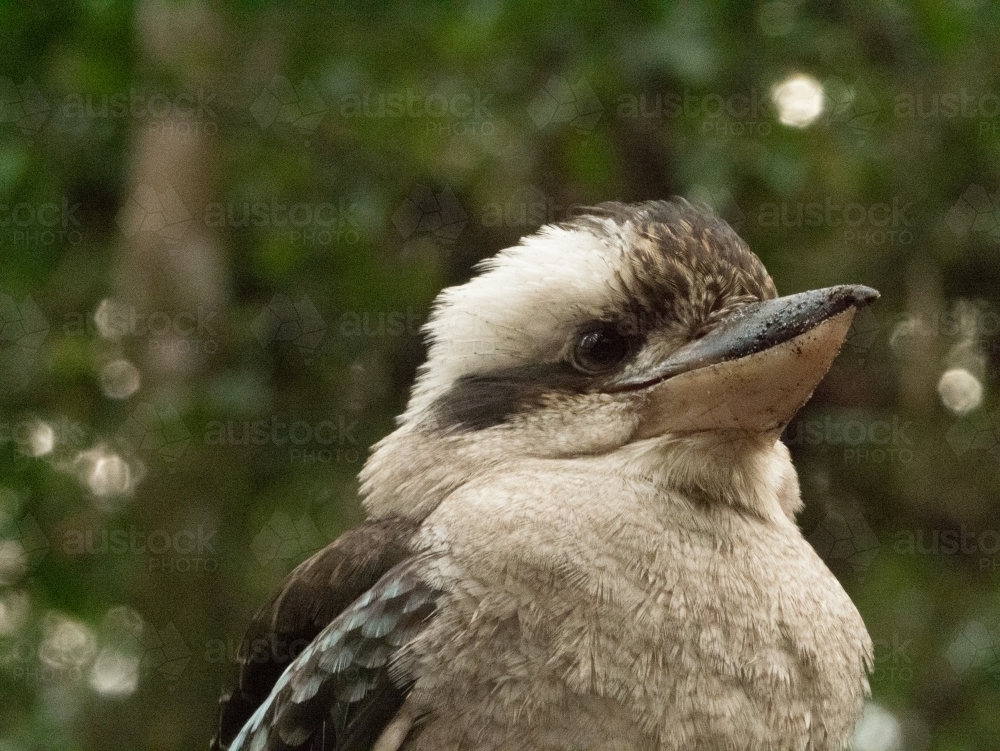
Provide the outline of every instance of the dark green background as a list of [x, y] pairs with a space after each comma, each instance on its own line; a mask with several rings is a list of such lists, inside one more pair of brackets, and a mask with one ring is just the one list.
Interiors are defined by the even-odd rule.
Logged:
[[[423, 351], [418, 329], [439, 289], [468, 277], [474, 263], [581, 204], [683, 195], [707, 202], [733, 223], [768, 266], [783, 294], [850, 281], [875, 286], [883, 297], [858, 323], [839, 361], [788, 432], [807, 503], [800, 524], [861, 609], [876, 644], [872, 699], [896, 718], [903, 745], [865, 741], [862, 748], [968, 749], [993, 747], [1000, 732], [1000, 471], [1000, 427], [995, 378], [1000, 352], [1000, 109], [999, 8], [990, 2], [551, 4], [527, 2], [341, 7], [330, 5], [97, 0], [56, 5], [0, 2], [0, 319], [0, 749], [201, 749], [212, 733], [214, 703], [247, 619], [289, 569], [361, 516], [355, 478], [370, 444], [391, 430]], [[799, 72], [814, 77], [825, 89], [825, 111], [806, 129], [782, 126], [771, 101], [772, 86]], [[940, 376], [954, 366], [966, 369], [983, 386], [983, 402], [963, 416], [948, 410], [937, 393]], [[121, 358], [138, 368], [142, 388], [125, 398], [108, 397], [107, 365]], [[132, 316], [105, 338], [93, 317], [104, 299]], [[138, 685], [118, 699], [94, 689], [95, 677], [138, 675]], [[131, 470], [129, 492], [101, 495], [98, 480], [120, 478], [118, 456]], [[54, 430], [54, 450], [31, 457], [39, 420]]]

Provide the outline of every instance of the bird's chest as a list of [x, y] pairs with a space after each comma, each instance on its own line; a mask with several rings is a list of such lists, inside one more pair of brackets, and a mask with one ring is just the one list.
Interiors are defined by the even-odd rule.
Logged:
[[[470, 749], [507, 747], [554, 749], [807, 748], [828, 748], [811, 729], [822, 705], [848, 717], [856, 710], [857, 696], [837, 696], [822, 672], [828, 664], [850, 665], [854, 685], [863, 679], [859, 644], [847, 646], [836, 583], [825, 569], [818, 572], [804, 542], [732, 529], [723, 538], [696, 519], [669, 526], [655, 516], [604, 515], [576, 507], [549, 515], [542, 526], [521, 505], [518, 515], [497, 525], [487, 542], [466, 545], [460, 535], [446, 532], [436, 572], [450, 593], [423, 648], [425, 659], [434, 661], [433, 677], [418, 683], [416, 700], [464, 709], [445, 726], [429, 723], [426, 737]], [[823, 607], [823, 599], [833, 591], [835, 607]]]

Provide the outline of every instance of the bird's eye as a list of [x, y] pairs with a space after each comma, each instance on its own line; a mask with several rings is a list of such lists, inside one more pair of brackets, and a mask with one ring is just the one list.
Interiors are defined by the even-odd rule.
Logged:
[[607, 372], [625, 360], [631, 352], [631, 346], [629, 338], [619, 331], [619, 327], [613, 322], [597, 322], [582, 330], [575, 342], [571, 354], [571, 363], [576, 369], [588, 374], [597, 374]]

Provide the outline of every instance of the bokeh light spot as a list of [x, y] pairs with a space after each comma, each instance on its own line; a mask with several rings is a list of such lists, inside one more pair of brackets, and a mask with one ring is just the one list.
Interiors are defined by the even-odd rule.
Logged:
[[96, 652], [96, 637], [92, 630], [84, 623], [50, 611], [45, 617], [43, 627], [44, 635], [38, 650], [38, 656], [46, 666], [56, 669], [64, 669], [81, 668], [92, 660]]
[[125, 399], [133, 395], [139, 390], [141, 383], [141, 377], [137, 368], [131, 363], [123, 359], [109, 362], [100, 369], [100, 380], [102, 391], [107, 397], [115, 399]]
[[796, 74], [775, 85], [771, 92], [771, 98], [778, 110], [778, 118], [781, 123], [790, 127], [805, 128], [815, 121], [823, 112], [824, 102], [824, 91], [822, 85], [813, 77], [803, 74]]
[[953, 368], [944, 372], [939, 381], [937, 387], [940, 398], [944, 406], [952, 412], [959, 415], [963, 415], [979, 407], [982, 402], [983, 394], [983, 388], [979, 379], [965, 368]]

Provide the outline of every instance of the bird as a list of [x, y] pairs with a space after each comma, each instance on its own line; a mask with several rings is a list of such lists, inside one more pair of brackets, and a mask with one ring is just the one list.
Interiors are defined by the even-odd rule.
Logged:
[[235, 686], [222, 697], [213, 749], [335, 749], [339, 751], [518, 750], [839, 750], [846, 746], [868, 696], [873, 644], [855, 604], [796, 526], [803, 505], [797, 475], [780, 433], [821, 381], [842, 347], [856, 312], [879, 297], [871, 287], [846, 284], [779, 297], [768, 270], [735, 231], [710, 209], [676, 198], [631, 204], [603, 203], [539, 230], [481, 263], [478, 275], [439, 294], [426, 324], [427, 353], [396, 429], [374, 446], [359, 476], [366, 520], [302, 563], [252, 621], [242, 643]]

